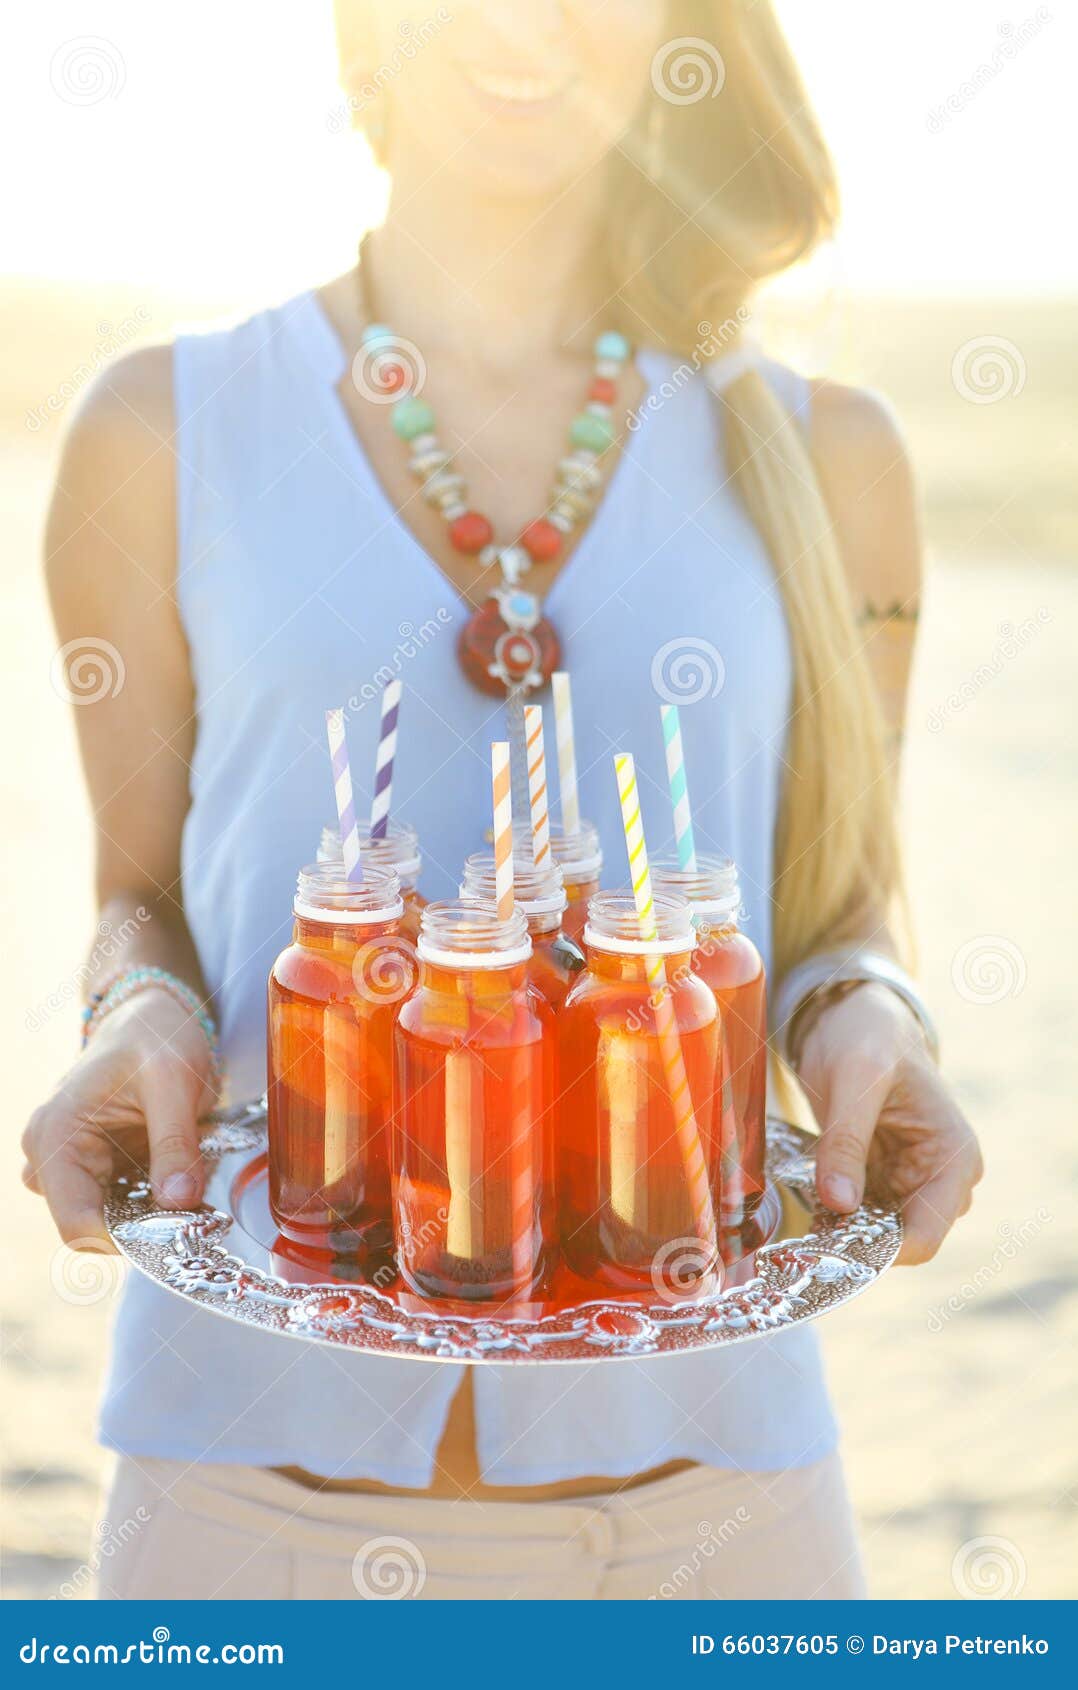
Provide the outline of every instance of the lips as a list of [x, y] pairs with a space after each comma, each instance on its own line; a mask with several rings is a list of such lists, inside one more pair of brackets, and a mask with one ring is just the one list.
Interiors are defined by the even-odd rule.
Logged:
[[463, 64], [460, 70], [475, 93], [489, 107], [522, 113], [536, 112], [551, 105], [563, 96], [571, 85], [572, 77], [494, 70]]

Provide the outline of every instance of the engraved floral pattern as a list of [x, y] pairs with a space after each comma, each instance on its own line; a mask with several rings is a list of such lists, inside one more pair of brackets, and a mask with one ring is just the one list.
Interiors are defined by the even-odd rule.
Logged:
[[753, 1279], [715, 1290], [696, 1301], [648, 1304], [602, 1299], [532, 1317], [448, 1314], [406, 1307], [392, 1294], [361, 1285], [292, 1283], [245, 1260], [245, 1244], [252, 1243], [228, 1208], [236, 1179], [265, 1149], [265, 1100], [218, 1114], [203, 1143], [214, 1201], [194, 1211], [164, 1211], [156, 1206], [148, 1182], [136, 1176], [116, 1182], [106, 1197], [106, 1222], [119, 1249], [139, 1270], [196, 1305], [292, 1338], [371, 1353], [449, 1361], [535, 1363], [678, 1353], [741, 1341], [816, 1318], [871, 1285], [893, 1263], [901, 1242], [901, 1221], [894, 1210], [869, 1202], [851, 1216], [835, 1216], [815, 1205], [813, 1140], [810, 1135], [777, 1119], [768, 1123], [768, 1163], [771, 1179], [795, 1191], [813, 1212], [813, 1231], [761, 1247], [755, 1254]]

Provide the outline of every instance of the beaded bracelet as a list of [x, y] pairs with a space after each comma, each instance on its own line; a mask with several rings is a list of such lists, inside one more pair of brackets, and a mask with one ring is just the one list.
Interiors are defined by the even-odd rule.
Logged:
[[93, 1031], [107, 1015], [141, 991], [153, 987], [167, 991], [197, 1023], [205, 1036], [210, 1052], [210, 1068], [209, 1081], [216, 1095], [220, 1095], [224, 1081], [224, 1068], [217, 1029], [213, 1020], [192, 988], [167, 970], [154, 966], [138, 966], [125, 971], [111, 981], [103, 990], [92, 993], [82, 1015], [82, 1048], [86, 1047]]

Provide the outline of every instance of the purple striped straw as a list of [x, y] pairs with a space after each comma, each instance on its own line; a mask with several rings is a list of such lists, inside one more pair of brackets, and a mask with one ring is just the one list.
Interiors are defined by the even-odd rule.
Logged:
[[363, 872], [344, 724], [344, 713], [341, 708], [326, 711], [326, 722], [345, 874], [349, 881], [362, 882]]
[[370, 836], [371, 840], [383, 838], [387, 835], [391, 803], [393, 771], [397, 739], [397, 729], [402, 685], [399, 680], [392, 680], [385, 686], [383, 693], [380, 732], [376, 758], [375, 782], [370, 821]]

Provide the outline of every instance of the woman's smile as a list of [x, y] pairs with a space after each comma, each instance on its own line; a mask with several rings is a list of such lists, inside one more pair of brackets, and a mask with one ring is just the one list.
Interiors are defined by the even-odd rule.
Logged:
[[578, 79], [573, 73], [502, 71], [461, 63], [458, 68], [477, 100], [487, 109], [506, 116], [534, 116], [548, 111], [561, 101]]

